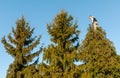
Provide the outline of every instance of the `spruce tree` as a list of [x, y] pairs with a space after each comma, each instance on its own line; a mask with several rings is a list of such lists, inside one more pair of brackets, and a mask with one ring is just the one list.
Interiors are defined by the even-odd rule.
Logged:
[[119, 78], [120, 76], [120, 65], [118, 59], [117, 61], [118, 55], [117, 56], [115, 48], [112, 42], [107, 38], [106, 39], [106, 35], [105, 31], [103, 31], [101, 27], [97, 27], [97, 30], [95, 30], [90, 26], [88, 29], [88, 31], [85, 38], [79, 48], [78, 53], [79, 51], [79, 56], [78, 56], [81, 62], [82, 60], [83, 64], [79, 66], [79, 72], [82, 73], [81, 76], [81, 78]]
[[51, 40], [53, 43], [51, 44], [46, 48], [44, 50], [43, 60], [47, 62], [47, 64], [43, 65], [43, 69], [44, 68], [42, 72], [43, 77], [50, 78], [74, 78], [75, 74], [75, 66], [74, 62], [76, 58], [77, 50], [76, 50], [78, 46], [77, 44], [78, 36], [80, 32], [77, 28], [78, 27], [77, 23], [73, 23], [73, 17], [63, 10], [58, 14], [57, 14], [52, 23], [48, 24], [47, 26], [48, 32], [51, 36]]
[[[22, 18], [17, 21], [16, 24], [16, 29], [12, 28], [12, 33], [11, 33], [7, 36], [8, 38], [7, 40], [4, 36], [2, 39], [2, 43], [3, 43], [7, 53], [13, 57], [14, 59], [13, 63], [11, 65], [10, 63], [9, 69], [8, 69], [6, 78], [33, 78], [34, 75], [37, 71], [36, 66], [38, 61], [39, 55], [42, 49], [40, 48], [38, 51], [34, 52], [33, 53], [33, 49], [40, 43], [40, 35], [39, 37], [35, 36], [35, 37], [32, 36], [34, 29], [35, 28], [30, 28], [29, 23], [26, 22], [23, 16]], [[33, 60], [36, 56], [36, 60], [34, 62]]]

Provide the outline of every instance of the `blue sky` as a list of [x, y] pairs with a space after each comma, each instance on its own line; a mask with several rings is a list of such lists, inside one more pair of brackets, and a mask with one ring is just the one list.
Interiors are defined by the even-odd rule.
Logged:
[[[47, 32], [46, 25], [48, 23], [52, 22], [52, 21], [56, 14], [57, 14], [63, 9], [68, 12], [68, 14], [72, 15], [76, 21], [77, 19], [78, 21], [78, 25], [79, 25], [78, 29], [81, 31], [80, 36], [80, 40], [81, 42], [84, 38], [86, 33], [87, 33], [88, 23], [89, 25], [91, 21], [90, 20], [88, 17], [90, 15], [94, 15], [97, 19], [99, 21], [99, 25], [105, 30], [107, 34], [107, 38], [108, 38], [113, 42], [115, 47], [116, 47], [117, 53], [118, 54], [120, 54], [120, 38], [119, 34], [120, 24], [120, 0], [0, 0], [0, 40], [5, 34], [5, 36], [9, 34], [11, 32], [11, 28], [16, 26], [15, 25], [16, 21], [23, 16], [25, 17], [26, 21], [28, 21], [29, 22], [31, 27], [35, 27], [34, 35], [42, 35], [41, 42], [42, 43], [44, 43], [46, 47], [50, 42], [50, 37]], [[1, 42], [0, 43], [0, 78], [5, 78], [6, 74], [6, 72], [10, 64], [11, 63], [13, 62], [13, 58], [9, 55], [7, 54], [5, 49]]]

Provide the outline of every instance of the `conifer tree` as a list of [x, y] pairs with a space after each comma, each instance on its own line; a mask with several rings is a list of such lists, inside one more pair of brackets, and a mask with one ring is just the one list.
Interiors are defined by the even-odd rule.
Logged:
[[74, 74], [75, 70], [75, 66], [74, 61], [75, 61], [77, 52], [76, 49], [78, 46], [77, 44], [78, 36], [80, 32], [77, 28], [78, 27], [77, 23], [73, 23], [73, 17], [63, 10], [58, 14], [57, 14], [52, 23], [47, 25], [48, 32], [51, 36], [51, 40], [53, 43], [48, 46], [48, 47], [44, 49], [44, 53], [43, 58], [45, 62], [46, 60], [47, 64], [45, 65], [43, 65], [43, 70], [44, 74], [41, 74], [47, 78], [74, 78], [75, 72]]
[[40, 40], [40, 35], [37, 39], [37, 36], [33, 37], [32, 35], [34, 30], [34, 28], [31, 29], [29, 25], [30, 24], [26, 22], [23, 16], [22, 18], [17, 21], [16, 24], [16, 29], [12, 28], [12, 34], [11, 32], [8, 36], [8, 39], [7, 39], [4, 37], [3, 36], [2, 43], [3, 43], [6, 50], [8, 54], [10, 54], [14, 59], [14, 60], [12, 64], [10, 64], [9, 69], [8, 69], [6, 78], [33, 78], [34, 75], [37, 71], [36, 67], [38, 60], [38, 59], [34, 61], [32, 60], [36, 57], [37, 58], [39, 58], [39, 55], [42, 49], [40, 48], [38, 51], [34, 52], [33, 51], [34, 48], [39, 44]]
[[87, 33], [85, 38], [80, 46], [78, 51], [79, 53], [79, 58], [81, 62], [82, 60], [83, 64], [79, 66], [79, 72], [82, 73], [81, 76], [81, 78], [119, 78], [120, 76], [120, 65], [117, 59], [118, 57], [118, 55], [116, 53], [115, 47], [114, 47], [112, 42], [107, 38], [106, 39], [106, 35], [105, 31], [103, 31], [101, 27], [97, 27], [97, 30], [96, 31], [90, 26], [88, 30], [88, 33]]

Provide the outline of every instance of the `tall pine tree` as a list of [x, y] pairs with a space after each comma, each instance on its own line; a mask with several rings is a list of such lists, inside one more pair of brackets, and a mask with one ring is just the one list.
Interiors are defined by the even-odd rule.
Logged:
[[120, 76], [120, 65], [117, 60], [118, 56], [116, 53], [115, 47], [114, 47], [112, 42], [108, 39], [107, 40], [105, 31], [101, 30], [103, 29], [99, 27], [97, 27], [97, 30], [95, 30], [90, 26], [88, 29], [88, 33], [87, 33], [85, 38], [79, 48], [79, 58], [83, 63], [83, 64], [79, 66], [79, 70], [81, 70], [78, 72], [82, 73], [81, 76], [81, 78], [119, 78]]
[[46, 77], [47, 78], [74, 78], [75, 74], [74, 71], [75, 73], [75, 67], [74, 60], [75, 62], [77, 52], [76, 49], [78, 46], [77, 44], [78, 36], [80, 32], [77, 28], [78, 27], [77, 23], [73, 23], [73, 18], [72, 16], [67, 14], [68, 13], [63, 10], [54, 18], [54, 21], [50, 24], [47, 25], [48, 32], [51, 36], [51, 40], [53, 43], [46, 48], [44, 49], [44, 53], [43, 58], [45, 62], [46, 60], [47, 64], [45, 65], [41, 65], [43, 66], [42, 70], [42, 75]]
[[3, 43], [6, 50], [8, 54], [10, 54], [14, 59], [13, 63], [11, 65], [10, 63], [9, 69], [8, 69], [6, 78], [33, 78], [33, 76], [37, 71], [36, 67], [38, 60], [38, 59], [34, 61], [32, 60], [36, 57], [37, 58], [39, 58], [39, 55], [42, 49], [40, 48], [41, 49], [35, 52], [33, 52], [33, 50], [40, 42], [40, 37], [37, 38], [37, 36], [33, 37], [32, 36], [34, 29], [34, 28], [31, 29], [29, 25], [30, 24], [26, 22], [23, 16], [21, 19], [16, 22], [16, 29], [13, 28], [12, 31], [12, 35], [11, 32], [8, 36], [8, 40], [4, 37], [3, 36], [2, 43]]

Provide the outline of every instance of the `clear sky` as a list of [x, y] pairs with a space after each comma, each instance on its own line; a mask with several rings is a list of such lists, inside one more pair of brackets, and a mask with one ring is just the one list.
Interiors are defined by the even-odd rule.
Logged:
[[[23, 16], [25, 17], [26, 21], [28, 21], [29, 22], [31, 27], [35, 27], [36, 28], [34, 32], [35, 32], [34, 35], [42, 35], [41, 42], [45, 44], [46, 47], [50, 42], [50, 37], [47, 32], [46, 25], [48, 23], [52, 22], [52, 21], [56, 14], [57, 14], [63, 9], [68, 12], [68, 14], [72, 15], [76, 21], [77, 19], [78, 21], [78, 25], [79, 25], [78, 29], [81, 31], [80, 36], [80, 41], [82, 41], [84, 39], [85, 35], [87, 32], [88, 24], [92, 23], [88, 17], [90, 15], [94, 15], [97, 19], [99, 23], [100, 26], [105, 30], [107, 34], [107, 38], [108, 38], [113, 42], [115, 47], [116, 47], [117, 54], [120, 54], [120, 14], [120, 0], [0, 0], [0, 40], [5, 34], [5, 36], [9, 34], [11, 32], [11, 28], [16, 26], [15, 25], [16, 21]], [[5, 78], [6, 74], [6, 72], [10, 64], [11, 63], [13, 62], [13, 58], [9, 55], [6, 52], [2, 43], [0, 41], [0, 78]]]

